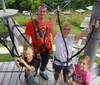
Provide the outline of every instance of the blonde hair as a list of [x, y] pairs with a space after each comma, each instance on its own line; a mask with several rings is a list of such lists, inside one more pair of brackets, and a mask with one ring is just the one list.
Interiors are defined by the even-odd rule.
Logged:
[[80, 55], [79, 61], [82, 60], [86, 60], [87, 62], [88, 67], [89, 67], [90, 59], [90, 57], [86, 55], [82, 55], [81, 57]]
[[33, 48], [30, 46], [28, 46], [25, 50], [25, 51], [29, 50], [33, 50], [31, 51], [34, 52]]
[[70, 26], [71, 29], [71, 23], [67, 22], [63, 22], [65, 23], [62, 23], [61, 27], [66, 26]]

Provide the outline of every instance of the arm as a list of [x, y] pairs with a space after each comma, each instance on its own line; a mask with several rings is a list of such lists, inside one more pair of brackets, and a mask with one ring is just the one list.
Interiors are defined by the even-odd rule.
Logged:
[[90, 85], [90, 82], [86, 82], [85, 85]]
[[69, 77], [68, 75], [68, 79], [72, 78], [73, 74], [74, 76], [74, 71]]
[[53, 48], [53, 41], [52, 34], [50, 34], [51, 38], [50, 36], [51, 42], [51, 46], [52, 46], [49, 52], [49, 53], [53, 54], [54, 49]]
[[25, 59], [19, 58], [18, 59], [19, 61], [25, 65], [25, 66], [29, 71], [34, 70], [36, 69], [34, 67], [27, 64], [24, 60]]
[[[88, 28], [84, 31], [80, 33], [75, 36], [75, 40], [77, 40], [88, 34], [90, 32], [92, 25], [92, 23], [90, 23], [89, 26], [89, 28]], [[95, 25], [95, 28], [98, 28], [100, 23], [99, 23], [98, 19]]]
[[55, 11], [51, 21], [51, 25], [52, 33], [53, 37], [55, 37], [57, 33], [55, 29], [54, 30], [55, 26], [57, 17], [57, 11]]
[[75, 36], [75, 40], [77, 40], [87, 35], [90, 31], [90, 29], [88, 27], [87, 29], [80, 33]]
[[14, 57], [13, 59], [15, 63], [15, 64], [19, 69], [20, 67], [20, 66], [17, 60], [17, 57]]

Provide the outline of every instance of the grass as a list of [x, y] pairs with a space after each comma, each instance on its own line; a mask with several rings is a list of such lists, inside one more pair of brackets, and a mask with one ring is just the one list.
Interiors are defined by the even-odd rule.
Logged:
[[12, 61], [13, 59], [11, 55], [9, 54], [0, 54], [0, 62]]
[[3, 32], [7, 32], [8, 31], [6, 27], [4, 25], [1, 19], [0, 22], [0, 33]]
[[100, 64], [100, 58], [98, 57], [97, 56], [94, 60], [94, 62], [98, 62], [96, 63]]
[[[80, 25], [84, 18], [84, 17], [89, 15], [89, 11], [85, 11], [87, 12], [81, 14], [77, 13], [71, 9], [69, 11], [73, 12], [72, 13], [72, 15], [62, 15], [64, 14], [60, 13], [60, 19], [61, 23], [66, 22], [70, 22], [72, 25], [72, 29], [71, 34], [75, 34], [74, 35], [81, 32], [81, 30]], [[26, 23], [30, 20], [30, 17], [28, 16], [24, 16], [20, 14], [21, 15], [15, 16], [12, 17], [19, 23], [19, 24], [24, 30], [25, 28]], [[6, 61], [12, 61], [12, 58], [10, 54], [0, 54], [0, 62], [3, 61], [3, 62]], [[0, 20], [0, 32], [6, 32], [7, 30], [7, 29], [2, 22], [2, 20]], [[100, 64], [100, 58], [96, 57], [94, 61]], [[46, 17], [49, 19], [51, 19], [52, 16], [48, 13], [48, 15]], [[59, 28], [58, 24], [56, 24], [56, 28], [59, 33]], [[33, 15], [32, 18], [34, 19], [36, 16], [37, 15]], [[1, 47], [2, 47], [1, 43], [0, 46]], [[80, 53], [79, 57], [81, 55]]]
[[[9, 54], [0, 54], [0, 62], [13, 61], [13, 59], [11, 55]], [[99, 64], [100, 64], [100, 58], [96, 56], [94, 60], [94, 62], [95, 62]], [[78, 57], [82, 55], [82, 53], [78, 55]], [[55, 55], [55, 51], [53, 55], [54, 57]]]

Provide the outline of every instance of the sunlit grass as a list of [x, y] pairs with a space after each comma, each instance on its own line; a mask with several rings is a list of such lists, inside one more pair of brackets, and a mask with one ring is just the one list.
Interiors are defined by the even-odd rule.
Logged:
[[0, 54], [0, 62], [11, 61], [13, 60], [12, 56], [9, 54]]
[[[61, 23], [66, 22], [70, 22], [72, 26], [71, 33], [71, 34], [75, 34], [74, 35], [81, 32], [81, 30], [80, 25], [84, 18], [89, 15], [89, 11], [85, 11], [85, 13], [81, 13], [81, 14], [75, 12], [74, 10], [70, 9], [69, 11], [73, 12], [72, 13], [71, 15], [65, 15], [61, 13], [60, 14], [60, 19]], [[31, 19], [30, 16], [24, 16], [20, 14], [21, 15], [15, 16], [12, 17], [19, 23], [19, 25], [24, 29], [25, 29], [26, 23]], [[10, 54], [0, 54], [0, 61], [12, 61], [12, 56], [11, 58]], [[6, 32], [7, 30], [7, 29], [4, 25], [2, 21], [0, 19], [0, 32]], [[100, 64], [100, 58], [96, 57], [94, 61]], [[58, 33], [59, 31], [59, 26], [57, 21], [55, 28], [57, 29]], [[48, 15], [46, 17], [49, 19], [53, 18], [52, 17], [48, 12]], [[32, 17], [33, 19], [38, 15], [33, 15]], [[1, 43], [0, 46], [1, 47], [2, 47]], [[86, 41], [82, 42], [85, 43], [85, 42]], [[81, 55], [80, 53], [79, 57]]]

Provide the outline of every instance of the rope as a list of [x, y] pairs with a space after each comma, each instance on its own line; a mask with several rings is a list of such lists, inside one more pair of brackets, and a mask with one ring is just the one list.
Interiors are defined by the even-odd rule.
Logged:
[[92, 26], [92, 32], [91, 32], [89, 37], [84, 47], [79, 51], [70, 58], [72, 61], [72, 57], [73, 58], [82, 52], [88, 44], [93, 34], [95, 26]]
[[[69, 55], [68, 50], [64, 36], [61, 29], [61, 25], [59, 17], [59, 5], [58, 8], [57, 12], [58, 22], [62, 36], [66, 50], [67, 55], [68, 56]], [[67, 62], [66, 62], [68, 66], [68, 64], [69, 58], [67, 57]], [[68, 85], [69, 85], [68, 81], [67, 84]]]
[[15, 22], [13, 18], [11, 18], [14, 24], [14, 25], [17, 29], [26, 42], [31, 46], [32, 46], [28, 41], [23, 34], [22, 32], [21, 34], [21, 32], [18, 27], [18, 26]]
[[[58, 22], [62, 36], [66, 50], [67, 55], [68, 56], [69, 56], [69, 54], [68, 50], [64, 36], [62, 32], [61, 23], [60, 24], [59, 13], [59, 6], [57, 12]], [[70, 59], [67, 57], [67, 61]], [[69, 63], [67, 63], [67, 64], [68, 64]]]

